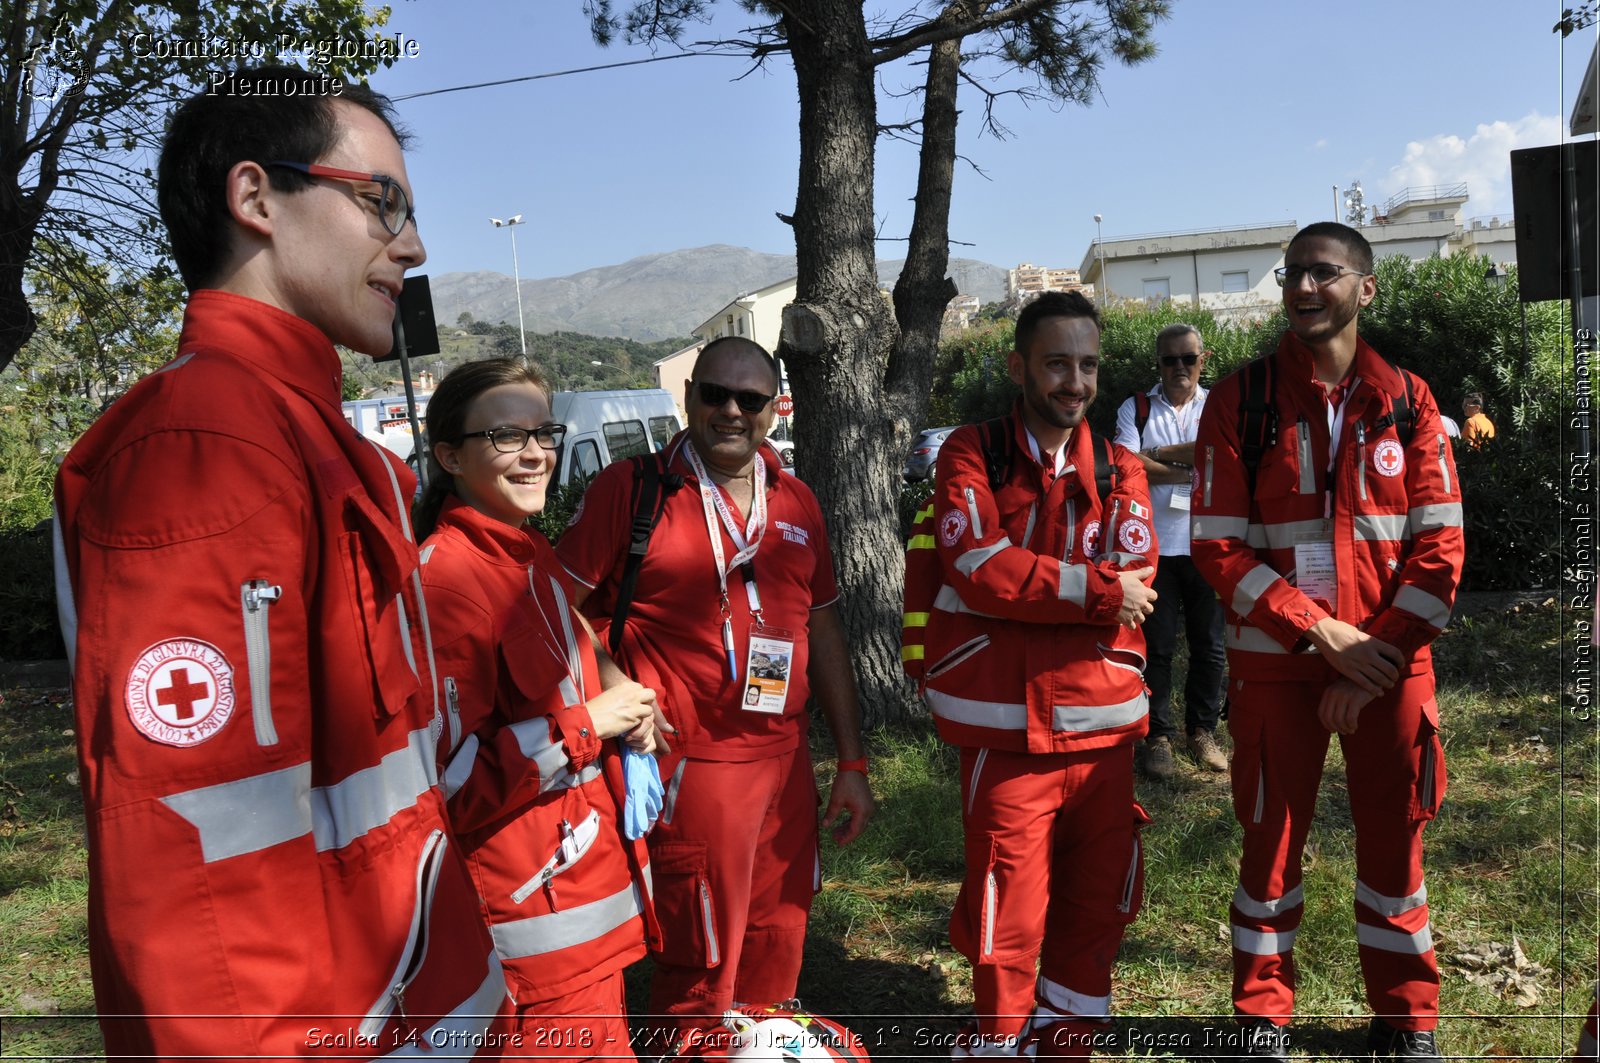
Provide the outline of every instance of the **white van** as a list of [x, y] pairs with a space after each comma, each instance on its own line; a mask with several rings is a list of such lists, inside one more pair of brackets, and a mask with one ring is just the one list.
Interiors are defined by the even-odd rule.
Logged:
[[[414, 440], [405, 395], [378, 397], [342, 402], [344, 418], [361, 434], [387, 448], [403, 459], [409, 459], [414, 449]], [[422, 423], [432, 392], [420, 392], [416, 394], [418, 421]]]

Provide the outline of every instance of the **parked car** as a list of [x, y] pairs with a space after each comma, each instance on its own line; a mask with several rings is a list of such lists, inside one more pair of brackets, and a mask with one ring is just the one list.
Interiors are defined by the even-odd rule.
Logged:
[[939, 452], [943, 442], [958, 426], [943, 427], [926, 429], [920, 432], [913, 443], [904, 468], [903, 477], [907, 482], [915, 482], [930, 478], [933, 474]]

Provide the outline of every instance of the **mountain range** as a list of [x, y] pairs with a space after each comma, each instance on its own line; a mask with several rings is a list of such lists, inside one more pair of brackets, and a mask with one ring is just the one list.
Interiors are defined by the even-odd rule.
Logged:
[[[521, 280], [524, 323], [529, 332], [573, 331], [598, 336], [624, 337], [645, 342], [688, 336], [697, 325], [738, 296], [795, 275], [795, 257], [718, 244], [639, 256], [617, 265], [598, 267], [564, 277]], [[454, 325], [464, 312], [481, 321], [516, 323], [518, 312], [513, 277], [494, 271], [452, 272], [429, 278], [436, 319], [443, 326]], [[949, 273], [965, 294], [977, 295], [984, 304], [1004, 298], [1007, 269], [971, 259], [951, 259]], [[878, 260], [879, 282], [890, 288], [903, 266], [904, 260]]]

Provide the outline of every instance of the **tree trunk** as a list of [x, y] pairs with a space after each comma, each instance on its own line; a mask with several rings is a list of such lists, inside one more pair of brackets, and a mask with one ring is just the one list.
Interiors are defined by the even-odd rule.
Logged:
[[808, 0], [784, 4], [783, 27], [792, 51], [800, 105], [799, 181], [794, 216], [798, 275], [796, 301], [784, 314], [782, 353], [789, 367], [796, 406], [796, 455], [800, 477], [817, 493], [827, 520], [841, 591], [840, 608], [868, 726], [877, 726], [914, 712], [915, 698], [898, 665], [903, 553], [897, 526], [898, 479], [893, 470], [895, 433], [881, 391], [898, 329], [877, 284], [873, 219], [873, 163], [876, 141], [875, 74], [860, 0]]

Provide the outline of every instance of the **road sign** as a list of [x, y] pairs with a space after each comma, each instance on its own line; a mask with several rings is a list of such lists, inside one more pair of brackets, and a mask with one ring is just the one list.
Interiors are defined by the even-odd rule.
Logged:
[[781, 394], [776, 397], [774, 404], [775, 412], [779, 417], [788, 417], [792, 415], [794, 410], [794, 402], [791, 394]]

